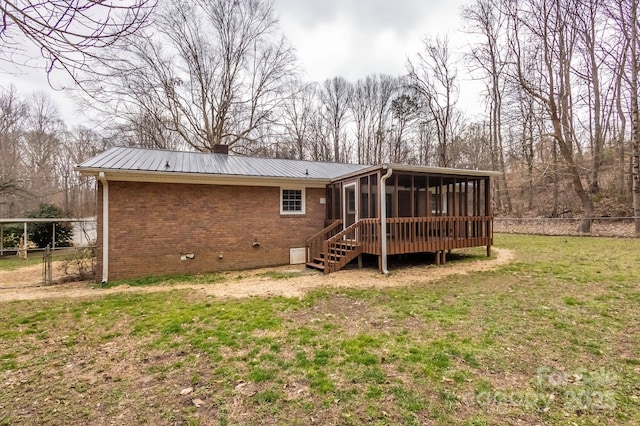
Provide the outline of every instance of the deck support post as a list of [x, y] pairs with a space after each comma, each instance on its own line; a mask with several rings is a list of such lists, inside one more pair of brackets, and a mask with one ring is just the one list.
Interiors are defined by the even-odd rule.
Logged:
[[486, 247], [487, 257], [490, 257], [491, 255], [491, 246], [489, 243]]
[[361, 254], [357, 256], [357, 260], [358, 268], [361, 269], [363, 268], [362, 254]]

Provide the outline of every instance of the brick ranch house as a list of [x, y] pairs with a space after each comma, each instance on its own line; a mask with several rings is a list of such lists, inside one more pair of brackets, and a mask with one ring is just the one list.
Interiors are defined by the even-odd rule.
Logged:
[[428, 252], [436, 253], [437, 264], [445, 261], [447, 250], [485, 245], [489, 256], [492, 242], [492, 217], [490, 197], [490, 178], [495, 172], [387, 164], [373, 166], [235, 156], [224, 153], [203, 153], [115, 147], [75, 167], [81, 175], [95, 177], [98, 185], [97, 226], [98, 262], [103, 281], [167, 274], [198, 273], [302, 263], [330, 273], [365, 254], [377, 255], [380, 272], [387, 272], [387, 255]]

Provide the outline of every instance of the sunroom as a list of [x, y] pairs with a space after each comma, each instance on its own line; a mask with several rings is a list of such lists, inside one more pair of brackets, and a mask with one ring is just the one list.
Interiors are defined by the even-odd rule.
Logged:
[[481, 246], [485, 246], [489, 256], [492, 242], [491, 176], [497, 176], [496, 172], [386, 164], [369, 168], [359, 172], [334, 179], [327, 187], [326, 208], [327, 227], [307, 241], [307, 265], [328, 273], [337, 271], [356, 258], [360, 263], [363, 254], [378, 256], [378, 269], [387, 274], [387, 256], [412, 253], [435, 253], [437, 264], [446, 262], [446, 254], [454, 249]]

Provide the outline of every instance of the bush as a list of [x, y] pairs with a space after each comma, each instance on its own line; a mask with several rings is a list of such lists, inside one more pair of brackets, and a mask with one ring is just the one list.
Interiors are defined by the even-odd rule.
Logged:
[[96, 273], [96, 255], [95, 248], [79, 248], [72, 254], [65, 257], [62, 262], [62, 267], [65, 275], [77, 274], [78, 279], [84, 280], [94, 278]]
[[8, 226], [3, 226], [3, 246], [5, 250], [10, 249], [17, 249], [19, 246], [19, 241], [23, 234], [23, 228], [18, 225], [12, 225]]
[[[35, 243], [39, 248], [43, 248], [52, 243], [53, 238], [53, 222], [49, 223], [33, 223], [28, 225], [28, 234], [29, 240]], [[55, 237], [56, 247], [70, 247], [73, 236], [73, 226], [69, 223], [55, 222]], [[32, 218], [61, 218], [65, 216], [64, 211], [60, 208], [51, 204], [43, 204], [36, 210], [28, 211], [25, 217]]]

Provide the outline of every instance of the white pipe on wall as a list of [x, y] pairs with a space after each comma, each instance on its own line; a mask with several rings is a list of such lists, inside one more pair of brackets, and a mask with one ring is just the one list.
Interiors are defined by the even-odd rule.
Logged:
[[103, 222], [102, 224], [103, 228], [102, 249], [102, 285], [106, 284], [108, 280], [108, 267], [109, 235], [109, 189], [108, 182], [105, 176], [104, 172], [100, 172], [98, 178], [102, 184], [103, 188], [102, 213]]
[[391, 176], [393, 171], [392, 168], [388, 168], [387, 173], [381, 177], [380, 186], [380, 203], [381, 209], [380, 213], [381, 221], [381, 251], [382, 271], [385, 275], [389, 273], [387, 266], [387, 238], [386, 195], [386, 180]]

